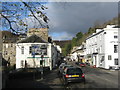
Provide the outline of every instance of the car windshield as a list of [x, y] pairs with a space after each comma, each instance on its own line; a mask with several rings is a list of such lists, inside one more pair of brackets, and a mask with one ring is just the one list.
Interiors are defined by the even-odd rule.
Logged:
[[71, 68], [67, 70], [67, 74], [71, 74], [69, 75], [74, 74], [81, 74], [82, 72], [83, 71], [79, 68]]

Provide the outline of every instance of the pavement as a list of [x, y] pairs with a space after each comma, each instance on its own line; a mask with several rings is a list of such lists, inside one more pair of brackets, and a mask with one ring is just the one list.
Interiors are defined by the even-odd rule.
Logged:
[[[46, 71], [43, 76], [44, 76], [42, 80], [40, 74], [37, 74], [37, 76], [33, 76], [36, 74], [32, 73], [19, 73], [14, 75], [13, 78], [9, 79], [7, 83], [6, 88], [33, 88], [48, 89], [53, 90], [60, 89], [65, 90], [66, 87], [63, 85], [63, 81], [59, 78], [57, 74], [58, 70], [59, 69], [54, 69], [51, 71], [46, 72], [48, 71]], [[116, 71], [105, 70], [103, 69], [97, 68], [83, 67], [82, 69], [86, 76], [86, 83], [85, 85], [81, 83], [81, 84], [79, 83], [75, 84], [71, 84], [70, 89], [71, 87], [75, 88], [77, 87], [78, 89], [83, 88], [104, 88], [102, 87], [107, 88], [117, 88], [118, 86], [118, 72]]]
[[28, 78], [27, 74], [25, 77], [25, 74], [18, 74], [19, 76], [20, 77], [16, 76], [16, 78], [12, 78], [8, 80], [6, 87], [7, 88], [41, 88], [45, 89], [43, 88], [53, 90], [57, 88], [59, 89], [64, 88], [63, 84], [61, 83], [60, 79], [57, 74], [57, 69], [54, 69], [54, 70], [47, 72], [42, 76], [44, 76], [42, 80], [41, 78], [37, 76], [37, 77], [31, 74], [31, 76], [30, 74]]
[[[63, 84], [62, 84], [60, 79], [57, 74], [58, 70], [57, 72], [57, 69], [53, 69], [55, 70], [52, 70], [49, 74], [44, 77], [45, 78], [41, 80], [39, 79], [35, 80], [46, 86], [50, 86], [48, 87], [53, 89], [51, 90], [58, 88], [64, 88]], [[45, 88], [47, 87], [42, 87]]]

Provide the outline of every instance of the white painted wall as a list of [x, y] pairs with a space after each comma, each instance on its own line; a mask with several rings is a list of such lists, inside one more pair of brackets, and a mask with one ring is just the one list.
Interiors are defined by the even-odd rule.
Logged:
[[[95, 30], [98, 32], [90, 36], [86, 39], [86, 55], [87, 55], [91, 54], [93, 62], [93, 65], [97, 64], [96, 65], [97, 67], [101, 67], [107, 69], [109, 69], [110, 66], [117, 67], [119, 66], [114, 64], [116, 63], [115, 62], [114, 59], [117, 58], [118, 58], [118, 53], [114, 53], [114, 45], [118, 45], [118, 38], [115, 39], [114, 36], [115, 35], [119, 36], [118, 35], [118, 28], [111, 28], [114, 26], [106, 26], [108, 27], [103, 29], [99, 30], [101, 29]], [[108, 60], [108, 55], [111, 55], [112, 56], [112, 60]], [[101, 63], [101, 60], [104, 55], [104, 59]], [[95, 57], [96, 55], [96, 60], [97, 60], [95, 64]], [[95, 55], [92, 54], [95, 53], [99, 53]]]
[[[57, 53], [58, 55], [57, 48], [53, 45], [50, 44], [52, 43], [20, 43], [16, 44], [16, 68], [24, 68], [25, 66], [25, 59], [27, 62], [29, 66], [30, 64], [30, 67], [40, 67], [40, 65], [41, 55], [35, 55], [35, 58], [31, 58], [34, 57], [30, 54], [29, 53], [29, 48], [32, 44], [36, 45], [34, 44], [41, 45], [47, 45], [47, 55], [44, 55], [43, 61], [44, 59], [45, 63], [45, 67], [50, 67], [50, 70], [55, 67], [55, 64], [58, 59], [56, 58], [58, 58], [57, 55], [58, 57]], [[21, 54], [21, 47], [24, 46], [24, 54]], [[21, 67], [21, 63], [22, 59], [24, 63], [23, 62], [23, 67]], [[35, 65], [34, 63], [35, 60]], [[44, 67], [44, 62], [43, 65]]]
[[[115, 35], [119, 36], [118, 35], [118, 28], [113, 28], [115, 29], [111, 28], [108, 28], [110, 29], [105, 28], [106, 35], [105, 36], [105, 60], [106, 64], [105, 62], [105, 68], [107, 69], [110, 67], [108, 66], [113, 66], [117, 67], [119, 65], [115, 65], [115, 63], [114, 59], [117, 58], [118, 58], [118, 53], [114, 53], [114, 45], [118, 45], [118, 38], [115, 39], [114, 36]], [[108, 60], [108, 55], [111, 55], [112, 56], [112, 60]], [[115, 34], [115, 32], [116, 32], [116, 33]]]
[[[20, 43], [16, 44], [16, 68], [23, 68], [25, 67], [22, 67], [21, 66], [21, 60], [23, 60], [23, 62], [25, 62], [25, 60], [27, 61], [28, 65], [30, 65], [30, 67], [40, 67], [40, 63], [41, 57], [40, 59], [41, 55], [35, 55], [36, 58], [31, 58], [34, 57], [30, 54], [29, 53], [29, 46], [30, 48], [31, 44], [34, 44], [32, 43]], [[45, 62], [46, 60], [45, 65], [45, 66], [49, 66], [49, 60], [48, 59], [50, 58], [45, 58]], [[50, 53], [48, 53], [49, 51], [49, 47], [47, 48], [47, 52], [48, 50], [47, 55], [44, 55], [44, 57], [50, 57]], [[24, 54], [21, 53], [21, 47], [24, 46]], [[40, 44], [38, 45], [47, 44], [45, 43], [34, 43], [35, 44]], [[23, 66], [25, 65], [25, 63], [24, 64]], [[47, 45], [49, 46], [49, 44]], [[35, 60], [35, 64], [34, 62]]]

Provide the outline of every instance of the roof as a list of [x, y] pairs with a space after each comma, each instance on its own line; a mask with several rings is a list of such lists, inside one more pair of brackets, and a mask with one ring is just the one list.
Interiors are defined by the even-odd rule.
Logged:
[[9, 31], [0, 31], [0, 35], [3, 35], [1, 37], [3, 41], [3, 43], [16, 43], [18, 39], [19, 35], [17, 35]]
[[48, 43], [40, 37], [34, 34], [18, 42], [19, 43]]
[[86, 41], [88, 39], [101, 33], [105, 31], [103, 30], [99, 31], [99, 32], [92, 35], [86, 38]]

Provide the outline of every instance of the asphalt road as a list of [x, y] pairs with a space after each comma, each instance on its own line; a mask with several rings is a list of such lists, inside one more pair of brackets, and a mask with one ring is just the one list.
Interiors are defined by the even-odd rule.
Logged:
[[[98, 68], [93, 68], [88, 66], [86, 67], [81, 67], [81, 68], [83, 71], [85, 75], [86, 80], [86, 84], [77, 83], [73, 84], [75, 83], [71, 83], [69, 86], [68, 84], [68, 88], [118, 88], [118, 73], [119, 71], [110, 70], [106, 70]], [[76, 66], [73, 62], [72, 62], [69, 63], [73, 65]]]
[[[23, 77], [21, 78], [16, 78], [10, 79], [8, 83], [7, 82], [7, 87], [5, 88], [42, 88], [53, 89], [51, 90], [58, 88], [62, 89], [63, 90], [73, 90], [85, 88], [118, 88], [118, 71], [113, 71], [107, 70], [96, 68], [86, 67], [81, 68], [83, 71], [85, 75], [86, 80], [86, 84], [82, 83], [69, 83], [69, 84], [65, 86], [62, 79], [58, 77], [57, 72], [59, 70], [55, 69], [48, 73], [44, 76], [44, 79], [36, 78], [35, 79], [32, 75], [29, 77], [24, 77], [24, 75], [20, 77]], [[75, 65], [72, 61], [70, 64]]]

